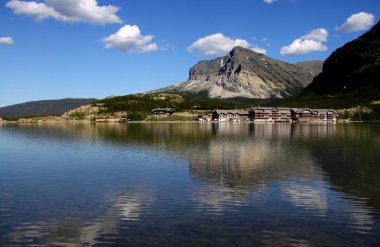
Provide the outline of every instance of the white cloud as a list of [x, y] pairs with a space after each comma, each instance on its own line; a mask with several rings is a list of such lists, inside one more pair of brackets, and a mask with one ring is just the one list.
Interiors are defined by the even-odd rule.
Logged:
[[284, 56], [290, 56], [303, 55], [308, 53], [317, 51], [322, 52], [327, 50], [328, 49], [322, 42], [327, 42], [328, 32], [326, 29], [320, 28], [319, 29], [315, 29], [311, 31], [307, 34], [299, 38], [294, 40], [291, 44], [287, 46], [283, 46], [280, 51], [280, 54]]
[[302, 55], [310, 52], [317, 51], [326, 51], [328, 48], [320, 42], [312, 40], [308, 40], [296, 39], [289, 46], [285, 46], [281, 48], [280, 54], [285, 56], [289, 56]]
[[155, 43], [151, 43], [154, 36], [150, 35], [143, 36], [138, 26], [134, 25], [126, 25], [121, 28], [114, 34], [113, 34], [101, 40], [106, 43], [105, 48], [109, 49], [112, 48], [124, 51], [130, 53], [147, 53], [155, 51], [158, 49], [158, 45]]
[[322, 28], [318, 28], [311, 31], [306, 35], [302, 36], [301, 39], [306, 40], [311, 40], [321, 42], [326, 42], [327, 40], [328, 35], [328, 31], [326, 29]]
[[268, 4], [272, 4], [274, 2], [278, 0], [264, 0], [264, 2]]
[[250, 47], [250, 49], [258, 53], [261, 53], [266, 55], [267, 54], [267, 50], [259, 47], [257, 46], [252, 46], [254, 47]]
[[40, 21], [51, 18], [59, 21], [68, 22], [86, 22], [101, 25], [112, 23], [121, 23], [122, 21], [116, 14], [119, 8], [111, 5], [103, 6], [99, 6], [96, 0], [45, 0], [45, 2], [12, 0], [6, 3], [6, 7], [11, 8], [15, 14], [21, 14], [29, 16]]
[[12, 38], [13, 37], [0, 37], [0, 44], [3, 44], [10, 45], [14, 44], [14, 42]]
[[349, 33], [352, 32], [365, 30], [369, 28], [370, 26], [374, 24], [374, 22], [375, 16], [372, 14], [364, 12], [359, 12], [361, 13], [354, 14], [347, 18], [345, 23], [338, 27], [336, 27], [336, 30]]
[[249, 48], [257, 52], [266, 54], [266, 50], [252, 45], [247, 41], [243, 39], [232, 39], [227, 37], [220, 33], [216, 33], [197, 40], [192, 45], [187, 48], [188, 52], [197, 52], [209, 56], [221, 56], [225, 55], [233, 49], [234, 47], [239, 46], [246, 48]]

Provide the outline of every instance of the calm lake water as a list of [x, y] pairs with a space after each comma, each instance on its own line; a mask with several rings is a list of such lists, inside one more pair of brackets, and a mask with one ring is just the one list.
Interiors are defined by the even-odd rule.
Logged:
[[0, 246], [246, 246], [380, 246], [380, 124], [311, 125], [230, 123], [144, 123], [122, 124], [63, 124], [23, 125], [0, 125]]

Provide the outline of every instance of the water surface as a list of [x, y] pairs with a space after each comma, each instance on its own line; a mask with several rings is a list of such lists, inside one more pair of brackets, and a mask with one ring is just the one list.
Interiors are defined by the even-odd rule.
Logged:
[[123, 124], [64, 124], [0, 125], [0, 246], [236, 246], [380, 246], [380, 132], [379, 124], [323, 125], [261, 124], [239, 123], [145, 123]]

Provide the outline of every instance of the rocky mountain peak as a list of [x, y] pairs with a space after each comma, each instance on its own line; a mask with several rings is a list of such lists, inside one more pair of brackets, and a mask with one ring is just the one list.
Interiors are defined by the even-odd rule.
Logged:
[[240, 47], [234, 47], [226, 56], [199, 62], [189, 70], [189, 81], [165, 88], [153, 91], [157, 93], [162, 92], [170, 92], [189, 96], [193, 95], [206, 94], [208, 98], [229, 98], [240, 97], [261, 99], [290, 97], [295, 95], [302, 91], [312, 80], [315, 75], [298, 66], [270, 58], [263, 54], [258, 53], [246, 48]]

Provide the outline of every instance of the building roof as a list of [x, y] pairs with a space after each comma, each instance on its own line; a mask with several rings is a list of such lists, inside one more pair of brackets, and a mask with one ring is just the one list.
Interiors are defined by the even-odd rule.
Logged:
[[291, 110], [290, 108], [282, 107], [255, 107], [257, 108], [252, 108], [247, 111], [263, 110], [286, 110], [290, 111]]
[[325, 112], [332, 112], [336, 113], [336, 110], [332, 109], [319, 109], [303, 108], [292, 108], [291, 110], [297, 113], [301, 113], [305, 111], [316, 112], [320, 113]]
[[156, 109], [152, 109], [152, 111], [174, 111], [174, 109], [172, 108], [154, 108]]

